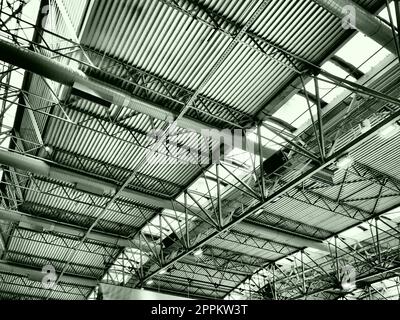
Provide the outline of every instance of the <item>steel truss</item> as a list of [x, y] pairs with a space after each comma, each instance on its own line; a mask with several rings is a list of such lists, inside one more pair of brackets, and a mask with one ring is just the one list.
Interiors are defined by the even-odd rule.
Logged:
[[[36, 26], [21, 18], [14, 18], [19, 24], [37, 30], [43, 33], [42, 40], [47, 35], [53, 37], [53, 42], [51, 43], [45, 41], [41, 44], [35, 43], [21, 36], [14, 36], [19, 42], [23, 42], [28, 48], [30, 44], [43, 53], [47, 52], [55, 58], [71, 60], [79, 63], [83, 69], [90, 75], [94, 75], [100, 71], [108, 73], [116, 81], [125, 83], [122, 85], [127, 91], [131, 91], [136, 95], [146, 99], [150, 99], [158, 98], [158, 104], [167, 104], [171, 107], [179, 110], [179, 106], [185, 105], [195, 91], [189, 90], [171, 82], [129, 65], [103, 53], [77, 43], [52, 31], [40, 28], [40, 31]], [[199, 117], [199, 120], [214, 119], [219, 126], [224, 127], [227, 125], [239, 128], [244, 127], [239, 123], [248, 123], [253, 121], [251, 116], [232, 107], [211, 99], [202, 95], [198, 95], [196, 99], [190, 106], [189, 115], [195, 117]], [[7, 34], [8, 30], [0, 29], [3, 32]], [[87, 62], [88, 57], [94, 65]], [[2, 12], [5, 16], [10, 16], [8, 13]]]
[[[247, 210], [241, 215], [225, 226], [219, 231], [212, 234], [201, 241], [196, 245], [186, 252], [181, 254], [170, 262], [163, 267], [168, 267], [172, 265], [180, 259], [186, 256], [193, 251], [211, 241], [213, 238], [218, 236], [225, 231], [229, 229], [243, 219], [249, 216], [258, 210], [262, 208], [267, 204], [273, 200], [286, 194], [292, 192], [295, 188], [309, 177], [316, 170], [312, 170], [304, 174], [294, 181], [291, 182], [287, 185], [281, 188], [276, 192], [272, 195], [266, 198], [265, 202], [262, 202], [251, 207]], [[388, 119], [384, 120], [381, 124], [374, 127], [372, 131], [365, 134], [351, 143], [346, 147], [341, 150], [335, 155], [327, 159], [328, 162], [323, 165], [322, 167], [326, 166], [334, 161], [338, 156], [347, 152], [351, 149], [358, 145], [364, 141], [368, 138], [382, 126], [392, 123], [396, 119], [400, 118], [400, 113], [396, 112], [395, 114]], [[156, 274], [154, 272], [145, 278], [147, 279]], [[368, 216], [363, 218], [371, 218], [372, 216], [370, 212]]]
[[[373, 241], [372, 238], [365, 240], [362, 245], [351, 240], [335, 236], [335, 240], [330, 242], [331, 254], [317, 258], [312, 258], [311, 254], [303, 251], [290, 257], [292, 263], [279, 266], [276, 262], [268, 264], [259, 272], [258, 296], [252, 296], [261, 299], [269, 298], [262, 294], [273, 285], [273, 299], [316, 299], [337, 298], [351, 295], [352, 291], [358, 290], [368, 284], [368, 279], [386, 278], [392, 275], [400, 266], [398, 262], [399, 252], [398, 245], [399, 237], [398, 233], [384, 231], [385, 234], [378, 243]], [[356, 276], [355, 280], [357, 287], [348, 290], [340, 284], [344, 278], [341, 269], [346, 266], [350, 266], [355, 269]]]
[[[204, 257], [201, 262], [201, 267], [205, 270], [219, 270], [224, 277], [224, 281], [228, 281], [231, 276], [238, 275], [249, 275], [261, 263], [267, 262], [258, 258], [241, 254], [233, 253], [227, 250], [223, 251], [210, 247], [205, 253]], [[17, 229], [13, 232], [12, 239], [25, 239], [30, 241], [37, 241], [41, 243], [51, 244], [67, 248], [71, 247], [67, 242], [69, 235], [59, 235], [59, 242], [50, 241], [48, 237], [54, 236], [55, 232], [40, 233], [34, 232], [31, 236], [27, 238], [24, 232], [21, 236], [21, 230]], [[101, 250], [100, 254], [105, 261], [116, 251], [110, 251], [105, 247], [97, 250], [81, 248], [79, 251], [91, 253]], [[86, 273], [93, 275], [97, 271], [96, 275], [100, 282], [108, 282], [120, 284], [114, 280], [112, 276], [106, 277], [105, 281], [98, 277], [98, 272], [102, 269], [87, 266]], [[5, 257], [12, 261], [18, 261], [18, 257], [24, 253], [16, 253], [7, 251]], [[83, 274], [82, 266], [77, 266], [72, 263], [68, 270], [80, 272], [73, 272], [75, 274]], [[58, 269], [58, 261], [51, 258], [51, 263]], [[38, 214], [42, 215], [42, 212], [35, 209], [32, 214]], [[43, 215], [46, 217], [52, 217], [52, 212], [56, 212], [54, 208], [49, 215]], [[41, 235], [38, 239], [34, 240], [34, 234]], [[199, 263], [195, 262], [193, 266], [199, 269]], [[42, 189], [39, 194], [47, 193]], [[185, 261], [184, 265], [190, 265], [190, 263]], [[98, 243], [99, 245], [104, 246], [104, 243]], [[49, 187], [54, 190], [54, 186]], [[264, 240], [265, 244], [269, 242]], [[83, 225], [80, 221], [79, 225]], [[236, 234], [236, 238], [240, 235]], [[126, 261], [129, 261], [128, 256]], [[70, 223], [74, 221], [67, 221]], [[26, 205], [23, 201], [22, 203]], [[241, 235], [243, 237], [246, 235]]]
[[[18, 297], [18, 299], [29, 298], [33, 297], [37, 299], [43, 300], [46, 296], [47, 291], [43, 290], [42, 283], [33, 280], [29, 280], [24, 276], [17, 275], [11, 274], [0, 274], [0, 278], [2, 285], [8, 286], [12, 286], [17, 289], [15, 293], [1, 291], [1, 295], [5, 294], [6, 296], [11, 298]], [[78, 299], [80, 300], [84, 298], [88, 295], [90, 288], [83, 288], [76, 285], [71, 285], [60, 283], [62, 284], [58, 284], [54, 290], [56, 298], [59, 297], [67, 297], [72, 300]], [[37, 292], [36, 294], [30, 295], [25, 293], [27, 287], [33, 292]]]
[[[254, 201], [230, 222], [224, 225], [222, 219], [218, 219], [217, 212], [213, 212], [213, 216], [207, 216], [202, 218], [215, 226], [214, 231], [202, 238], [197, 243], [191, 244], [188, 238], [186, 242], [187, 246], [177, 257], [166, 263], [159, 257], [161, 262], [160, 266], [155, 269], [151, 269], [147, 274], [140, 274], [140, 284], [152, 277], [158, 278], [157, 272], [164, 268], [181, 266], [181, 261], [196, 249], [204, 246], [213, 239], [234, 237], [235, 241], [244, 242], [248, 245], [250, 241], [254, 242], [256, 247], [264, 249], [267, 247], [273, 251], [279, 253], [289, 254], [292, 251], [287, 247], [283, 246], [263, 240], [263, 243], [257, 243], [257, 239], [250, 240], [250, 236], [245, 240], [238, 238], [234, 231], [228, 231], [242, 220], [250, 216], [257, 211], [263, 209], [269, 203], [282, 195], [295, 198], [298, 200], [307, 201], [308, 204], [315, 205], [326, 208], [329, 211], [344, 214], [360, 221], [370, 217], [371, 212], [362, 212], [362, 210], [345, 203], [339, 203], [333, 199], [328, 199], [322, 195], [318, 194], [313, 190], [302, 189], [297, 186], [308, 179], [311, 174], [327, 166], [350, 149], [364, 141], [381, 127], [388, 124], [392, 121], [397, 120], [400, 116], [398, 111], [374, 127], [372, 131], [357, 138], [338, 151], [327, 157], [325, 153], [323, 127], [321, 113], [316, 121], [318, 121], [318, 130], [314, 127], [314, 134], [317, 139], [318, 149], [320, 154], [315, 153], [313, 156], [321, 159], [321, 164], [292, 181], [286, 181], [286, 184], [280, 185], [280, 188], [271, 195], [265, 196], [264, 192], [254, 194], [254, 191], [248, 186], [242, 184], [242, 188], [234, 187], [243, 192], [246, 191], [252, 194]], [[200, 113], [205, 114], [209, 117], [215, 112], [210, 105], [214, 108], [221, 108], [216, 112], [217, 120], [221, 121], [220, 116], [225, 112], [230, 113], [230, 125], [242, 126], [246, 122], [250, 121], [247, 115], [239, 114], [232, 114], [231, 108], [222, 105], [198, 94], [198, 92], [184, 89], [160, 79], [155, 79], [153, 75], [145, 74], [139, 70], [134, 70], [132, 67], [126, 66], [119, 62], [112, 60], [116, 65], [106, 65], [112, 69], [124, 68], [124, 72], [122, 78], [135, 88], [139, 88], [141, 91], [135, 93], [148, 99], [151, 97], [149, 92], [155, 93], [157, 87], [157, 94], [183, 106], [188, 109], [188, 114], [190, 114], [190, 109], [194, 109], [197, 117], [201, 117]], [[383, 100], [390, 103], [398, 104], [398, 101], [378, 92], [349, 83], [345, 83], [346, 87], [358, 93], [367, 94]], [[266, 54], [265, 50], [261, 48], [259, 41], [264, 41], [257, 36], [250, 33], [245, 29], [240, 32], [234, 31], [228, 34], [238, 42], [248, 44], [237, 35], [244, 35], [249, 36], [255, 46], [252, 47]], [[77, 47], [58, 48], [56, 52], [51, 47], [41, 48], [72, 60], [77, 60], [66, 54], [62, 54], [61, 51], [69, 49], [76, 49], [84, 51], [84, 55], [89, 56], [91, 60], [96, 61], [96, 55], [101, 54], [96, 52], [91, 52], [77, 44], [73, 44]], [[88, 121], [93, 120], [98, 122], [107, 121], [122, 128], [121, 123], [131, 117], [138, 115], [133, 113], [124, 118], [109, 118], [108, 120], [95, 115], [89, 115]], [[7, 201], [14, 200], [14, 207], [18, 207], [23, 200], [20, 193], [24, 191], [23, 184], [14, 178], [14, 180], [19, 182], [14, 186], [18, 191], [14, 192], [12, 196], [7, 197]], [[194, 294], [198, 294], [201, 296], [208, 296], [206, 293], [214, 292], [215, 296], [220, 294], [215, 292], [218, 286], [213, 290], [201, 288], [199, 284]], [[192, 273], [198, 273], [197, 269], [193, 269], [188, 263], [183, 266], [188, 269], [183, 271], [185, 275], [184, 279], [188, 279]], [[226, 275], [222, 274], [218, 280], [222, 280], [236, 279], [236, 283], [242, 281], [243, 279], [234, 274], [228, 274], [226, 279]], [[227, 32], [220, 28], [217, 17], [209, 13], [207, 13], [212, 20], [215, 20], [212, 25], [217, 30]], [[386, 179], [383, 181], [375, 177], [376, 181], [386, 188], [390, 183], [393, 188], [392, 179]], [[287, 59], [287, 52], [268, 43], [275, 50], [274, 54], [279, 53]], [[108, 203], [98, 206], [98, 201], [91, 201], [89, 205], [95, 205], [109, 211]], [[205, 276], [209, 280], [216, 279], [215, 274], [211, 275], [204, 268]], [[310, 268], [310, 262], [306, 264], [303, 261], [302, 270], [303, 277], [306, 272], [304, 269]], [[304, 294], [311, 295], [310, 290], [305, 290], [304, 279], [302, 281], [303, 291], [299, 291]], [[279, 267], [275, 266], [274, 271], [283, 275], [288, 276]], [[69, 196], [64, 187], [60, 186], [67, 198], [76, 201], [73, 197]], [[330, 75], [323, 74], [340, 85], [339, 80]], [[179, 9], [176, 2], [162, 1]], [[88, 70], [92, 67], [79, 60], [78, 62]], [[101, 221], [95, 221], [89, 222], [89, 226], [101, 224]], [[63, 111], [68, 106], [62, 106], [58, 101], [57, 104]], [[116, 204], [120, 199], [114, 198], [110, 200]], [[105, 130], [105, 133], [115, 137], [119, 134], [111, 134]], [[186, 288], [193, 286], [193, 282], [184, 286]], [[28, 180], [38, 179], [38, 177], [33, 178], [28, 175]], [[108, 252], [107, 256], [115, 256], [115, 254]], [[40, 110], [31, 110], [35, 113], [40, 113]], [[11, 91], [11, 99], [16, 92]], [[326, 284], [326, 280], [318, 280], [322, 283]], [[225, 295], [230, 290], [222, 290]], [[15, 228], [14, 232], [18, 233], [19, 228]], [[15, 103], [8, 100], [10, 96], [5, 99], [10, 103]], [[82, 240], [83, 247], [88, 246]], [[292, 279], [288, 277], [289, 282], [294, 283]], [[295, 72], [299, 72], [299, 69], [293, 68]], [[222, 194], [216, 200], [220, 201]], [[312, 194], [314, 200], [309, 200]], [[71, 267], [71, 262], [68, 262], [68, 267]], [[273, 61], [278, 60], [272, 56]], [[352, 183], [349, 181], [344, 181], [344, 183]], [[373, 198], [379, 200], [380, 196]], [[105, 164], [101, 164], [102, 166], [109, 167]], [[163, 280], [162, 285], [167, 285]], [[41, 194], [45, 190], [39, 190]], [[315, 266], [314, 269], [322, 269]], [[106, 57], [106, 59], [113, 60], [109, 57]], [[283, 289], [278, 288], [278, 291], [282, 291]], [[299, 292], [298, 288], [293, 290]], [[147, 146], [146, 149], [153, 146]], [[55, 194], [49, 192], [52, 196]], [[316, 196], [318, 200], [314, 201]], [[189, 12], [182, 11], [186, 14]], [[221, 272], [219, 269], [215, 271]], [[161, 186], [164, 183], [160, 182]], [[185, 193], [190, 194], [190, 191]], [[299, 63], [299, 66], [303, 65]], [[365, 178], [366, 176], [360, 177]], [[304, 61], [299, 62], [304, 63]]]

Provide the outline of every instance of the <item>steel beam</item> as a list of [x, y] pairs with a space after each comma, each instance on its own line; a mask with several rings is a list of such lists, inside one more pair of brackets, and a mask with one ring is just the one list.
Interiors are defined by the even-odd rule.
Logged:
[[[118, 187], [98, 179], [55, 167], [54, 165], [50, 165], [45, 161], [37, 159], [27, 156], [2, 150], [0, 150], [0, 163], [9, 166], [36, 174], [72, 184], [78, 187], [83, 192], [92, 192], [96, 191], [97, 194], [110, 196], [114, 194]], [[156, 206], [158, 207], [180, 212], [184, 212], [188, 209], [189, 212], [200, 217], [205, 217], [204, 211], [208, 212], [209, 216], [213, 215], [205, 209], [198, 209], [195, 207], [188, 207], [175, 200], [167, 200], [129, 189], [125, 189], [120, 193], [123, 197], [146, 204], [152, 207]], [[243, 222], [240, 227], [245, 230], [250, 234], [256, 230], [261, 230], [264, 238], [274, 240], [277, 236], [283, 243], [294, 243], [302, 247], [312, 246], [318, 249], [323, 249], [320, 242], [316, 241], [288, 232], [271, 227], [255, 225], [254, 223]]]
[[[42, 55], [0, 39], [0, 59], [8, 63], [70, 87], [77, 85], [83, 90], [94, 92], [103, 99], [116, 105], [128, 108], [166, 122], [170, 122], [175, 121], [177, 126], [185, 129], [192, 130], [199, 133], [210, 134], [212, 131], [220, 134], [210, 137], [220, 142], [221, 138], [227, 141], [234, 141], [234, 136], [202, 122], [181, 116], [153, 103], [144, 100], [138, 97], [133, 96], [122, 90], [109, 84], [104, 83], [88, 76], [83, 72], [70, 66], [65, 65]], [[259, 152], [258, 143], [254, 142], [243, 137], [243, 142], [234, 147], [242, 148], [245, 151], [256, 154]], [[271, 155], [276, 151], [263, 147], [263, 151], [264, 157]]]
[[[29, 226], [35, 228], [39, 228], [44, 231], [61, 233], [71, 235], [77, 237], [81, 237], [85, 234], [85, 230], [81, 228], [74, 226], [63, 224], [62, 223], [37, 217], [20, 212], [12, 210], [4, 209], [0, 208], [0, 220], [11, 222], [15, 222], [20, 224], [24, 226]], [[119, 237], [98, 232], [92, 232], [88, 238], [89, 240], [98, 241], [109, 245], [121, 247], [132, 247], [138, 249], [139, 247], [139, 240], [137, 239], [132, 240], [125, 238]]]
[[[55, 2], [59, 10], [61, 16], [63, 20], [69, 35], [73, 40], [74, 42], [79, 43], [80, 43], [80, 39], [78, 37], [75, 27], [74, 27], [67, 10], [65, 7], [63, 0], [55, 0]], [[95, 66], [94, 65], [90, 58], [84, 50], [80, 50], [88, 62], [89, 63], [93, 66]], [[90, 11], [93, 5], [94, 1], [88, 1], [92, 3], [90, 5], [89, 3], [87, 8], [88, 10], [85, 14], [86, 17], [90, 16]]]
[[[200, 241], [190, 249], [180, 254], [166, 264], [164, 268], [171, 266], [176, 262], [200, 248], [212, 240], [219, 235], [230, 229], [241, 222], [245, 219], [263, 208], [268, 204], [284, 195], [289, 191], [295, 188], [304, 181], [308, 179], [316, 173], [334, 163], [336, 160], [345, 155], [350, 151], [358, 147], [364, 143], [380, 130], [389, 126], [395, 121], [400, 120], [400, 111], [397, 111], [396, 113], [382, 121], [370, 130], [355, 139], [326, 159], [325, 163], [321, 164], [315, 168], [307, 171], [294, 180], [288, 183], [277, 191], [265, 198], [265, 200], [254, 205], [249, 208], [244, 212], [219, 230], [212, 233]], [[159, 272], [159, 268], [147, 275], [144, 279], [144, 282]]]

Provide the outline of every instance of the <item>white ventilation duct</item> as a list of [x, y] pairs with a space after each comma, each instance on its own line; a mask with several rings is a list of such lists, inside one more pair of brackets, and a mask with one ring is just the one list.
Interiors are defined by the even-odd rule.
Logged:
[[[0, 209], [0, 220], [19, 223], [21, 227], [31, 228], [36, 230], [39, 229], [45, 231], [50, 231], [67, 234], [78, 237], [82, 237], [86, 234], [86, 230], [74, 226], [66, 225], [36, 217], [12, 210], [4, 209]], [[138, 248], [140, 247], [139, 240], [137, 239], [130, 240], [128, 239], [92, 231], [87, 238], [90, 240], [102, 242], [110, 245], [122, 247], [129, 247]], [[155, 249], [156, 245], [152, 248]]]
[[[24, 276], [32, 280], [37, 281], [41, 281], [46, 274], [41, 271], [35, 269], [24, 267], [17, 266], [9, 264], [5, 261], [0, 261], [0, 272], [14, 274]], [[64, 275], [60, 279], [60, 283], [66, 283], [84, 286], [89, 287], [95, 287], [97, 284], [97, 280], [88, 278], [72, 276]]]
[[350, 0], [315, 0], [313, 1], [337, 17], [343, 20], [344, 24], [357, 30], [369, 37], [392, 53], [396, 54], [396, 48], [394, 43], [392, 30], [378, 18], [357, 4]]
[[[103, 99], [116, 105], [129, 108], [141, 113], [146, 114], [163, 121], [174, 121], [177, 115], [161, 107], [137, 97], [135, 97], [120, 89], [109, 84], [99, 81], [88, 76], [82, 71], [67, 65], [62, 64], [54, 60], [32, 51], [25, 48], [19, 47], [9, 42], [0, 39], [0, 60], [26, 70], [37, 74], [70, 87], [77, 86], [82, 90], [86, 90], [95, 94]], [[218, 131], [218, 128], [212, 127], [200, 121], [183, 117], [177, 120], [177, 126], [200, 133], [206, 132]], [[245, 151], [259, 155], [259, 150], [258, 143], [243, 137], [241, 142], [236, 146]], [[222, 137], [226, 141], [233, 140], [234, 136], [222, 132], [221, 136], [211, 135], [218, 143]], [[263, 157], [267, 157], [276, 151], [263, 147]]]

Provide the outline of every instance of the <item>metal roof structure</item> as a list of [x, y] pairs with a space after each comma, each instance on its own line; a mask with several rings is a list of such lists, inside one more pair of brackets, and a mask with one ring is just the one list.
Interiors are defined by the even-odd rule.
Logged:
[[399, 275], [400, 138], [399, 81], [400, 44], [397, 27], [400, 16], [398, 1], [368, 0], [226, 0], [0, 0], [0, 128], [1, 200], [0, 211], [0, 299], [100, 299], [102, 284], [144, 289], [196, 299], [399, 299]]

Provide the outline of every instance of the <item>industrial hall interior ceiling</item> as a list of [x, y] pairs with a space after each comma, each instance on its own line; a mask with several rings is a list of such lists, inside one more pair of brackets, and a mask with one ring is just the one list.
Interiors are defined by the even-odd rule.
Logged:
[[121, 0], [0, 0], [0, 300], [104, 300], [113, 295], [137, 297], [141, 292], [180, 299], [273, 300], [367, 300], [400, 299], [400, 40], [399, 35], [400, 1], [370, 0]]

